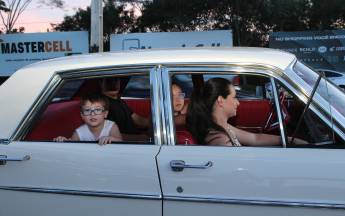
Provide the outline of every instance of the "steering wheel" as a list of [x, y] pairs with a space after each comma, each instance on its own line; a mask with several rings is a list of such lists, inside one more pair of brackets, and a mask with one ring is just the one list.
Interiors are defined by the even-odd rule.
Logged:
[[[278, 127], [276, 126], [272, 126], [273, 122], [276, 120], [277, 116], [277, 112], [274, 100], [271, 99], [270, 104], [272, 107], [271, 111], [267, 119], [264, 123], [264, 124], [261, 128], [260, 133], [266, 133]], [[287, 125], [290, 119], [290, 116], [283, 102], [284, 102], [285, 96], [286, 95], [285, 91], [281, 91], [280, 94], [280, 102], [283, 112], [284, 117], [285, 125]]]

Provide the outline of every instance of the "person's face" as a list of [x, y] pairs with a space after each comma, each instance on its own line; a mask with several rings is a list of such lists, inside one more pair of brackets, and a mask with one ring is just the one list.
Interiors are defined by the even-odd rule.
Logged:
[[84, 111], [87, 110], [95, 110], [89, 115], [84, 115], [81, 111], [81, 116], [82, 118], [89, 127], [97, 127], [104, 124], [104, 120], [107, 116], [108, 115], [108, 111], [104, 111], [104, 112], [98, 115], [94, 112], [100, 112], [99, 108], [100, 109], [104, 110], [104, 108], [102, 104], [97, 102], [98, 103], [91, 103], [90, 101], [86, 101], [85, 105], [84, 105], [82, 110]]
[[226, 112], [228, 113], [229, 117], [232, 117], [237, 115], [237, 108], [240, 104], [236, 97], [236, 91], [233, 85], [231, 85], [229, 86], [231, 94], [225, 99], [223, 104]]
[[179, 94], [182, 94], [182, 91], [180, 87], [176, 85], [173, 85], [172, 87], [173, 95], [174, 111], [177, 112], [181, 111], [183, 109], [184, 105], [184, 96], [183, 99], [178, 98]]
[[100, 86], [101, 86], [102, 92], [111, 97], [116, 98], [117, 98], [117, 95], [120, 89], [120, 82], [118, 78], [110, 78], [106, 79], [102, 79]]

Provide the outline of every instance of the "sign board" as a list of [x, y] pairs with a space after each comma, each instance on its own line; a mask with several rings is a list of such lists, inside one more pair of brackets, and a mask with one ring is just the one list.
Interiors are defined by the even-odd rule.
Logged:
[[274, 48], [290, 52], [296, 55], [298, 59], [302, 61], [315, 69], [324, 69], [333, 70], [341, 72], [345, 72], [345, 30], [333, 30], [329, 31], [312, 31], [290, 32], [280, 32], [270, 33], [269, 44], [270, 48]]
[[226, 46], [233, 46], [232, 30], [218, 30], [216, 31], [205, 31], [183, 32], [170, 32], [148, 33], [142, 33], [120, 34], [112, 34], [110, 37], [110, 50], [113, 51], [125, 50], [144, 49], [164, 48], [181, 47], [197, 47]]
[[80, 54], [89, 53], [88, 31], [76, 31], [74, 32], [58, 32], [36, 33], [5, 34], [0, 35], [0, 76], [10, 76], [17, 70], [27, 65], [40, 61], [58, 57]]

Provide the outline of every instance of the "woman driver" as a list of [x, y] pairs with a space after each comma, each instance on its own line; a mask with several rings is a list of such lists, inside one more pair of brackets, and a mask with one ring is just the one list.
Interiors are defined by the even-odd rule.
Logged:
[[[270, 135], [266, 134], [260, 134], [250, 133], [234, 127], [227, 122], [230, 117], [236, 116], [236, 109], [240, 104], [236, 97], [236, 92], [234, 87], [229, 80], [222, 78], [214, 78], [207, 81], [202, 88], [194, 91], [191, 96], [188, 109], [186, 116], [186, 126], [199, 144], [206, 145], [242, 146], [240, 145], [253, 146], [268, 146], [281, 145], [282, 141], [281, 136]], [[298, 139], [294, 139], [294, 144], [307, 144], [307, 142]], [[287, 139], [291, 142], [291, 136]]]

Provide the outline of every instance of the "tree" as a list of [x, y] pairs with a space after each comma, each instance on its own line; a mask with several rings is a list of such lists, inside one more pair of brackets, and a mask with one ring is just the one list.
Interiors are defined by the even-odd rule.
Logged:
[[0, 11], [9, 12], [10, 10], [9, 9], [4, 6], [6, 6], [4, 1], [0, 0]]
[[308, 25], [311, 30], [328, 30], [345, 29], [345, 1], [341, 0], [331, 0], [327, 1], [319, 0], [311, 0], [311, 8], [308, 16], [309, 20]]
[[[103, 25], [104, 51], [110, 51], [110, 34], [115, 33], [125, 33], [129, 31], [134, 25], [136, 18], [133, 9], [125, 12], [124, 8], [127, 6], [124, 4], [116, 4], [114, 0], [106, 0], [103, 9]], [[89, 5], [86, 10], [79, 8], [74, 15], [70, 16], [65, 16], [63, 22], [59, 24], [51, 24], [52, 30], [55, 31], [89, 31], [89, 35], [90, 37], [91, 19], [91, 8]]]
[[147, 31], [153, 32], [180, 31], [201, 31], [227, 29], [233, 29], [233, 34], [234, 46], [268, 46], [268, 33], [278, 29], [307, 29], [307, 23], [306, 12], [308, 12], [310, 5], [309, 0], [259, 0], [255, 1], [249, 0], [191, 0], [187, 1], [181, 0], [154, 0], [144, 2], [142, 12], [142, 16], [138, 18], [137, 27]]
[[[25, 1], [19, 0], [13, 0], [7, 3], [9, 4], [8, 9], [10, 10], [7, 14], [7, 19], [5, 19], [5, 13], [3, 13], [0, 9], [0, 15], [2, 19], [2, 21], [6, 28], [6, 33], [11, 33], [12, 29], [16, 22], [18, 18], [27, 7], [32, 1], [33, 0], [23, 0]], [[46, 0], [48, 1], [43, 0], [39, 0], [38, 3], [42, 5], [45, 5], [55, 7], [62, 9], [64, 8], [64, 1], [60, 0]]]

